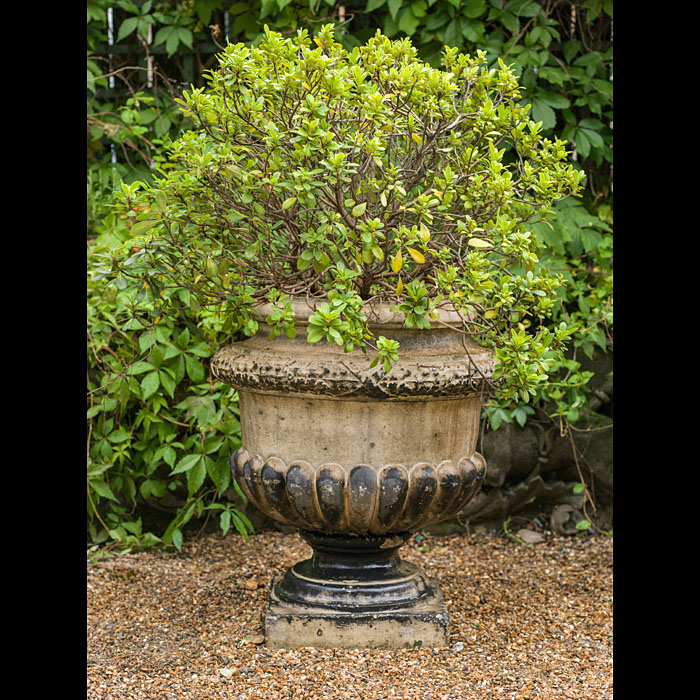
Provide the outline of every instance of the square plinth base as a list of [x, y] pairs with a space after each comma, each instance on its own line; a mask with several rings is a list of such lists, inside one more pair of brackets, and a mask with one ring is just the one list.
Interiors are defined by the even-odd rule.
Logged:
[[429, 581], [437, 593], [432, 598], [407, 609], [373, 612], [333, 611], [309, 607], [297, 607], [278, 600], [272, 592], [279, 576], [272, 583], [265, 623], [265, 642], [268, 647], [290, 649], [305, 647], [358, 649], [367, 648], [391, 649], [398, 648], [412, 648], [416, 646], [445, 648], [448, 644], [448, 617], [443, 597], [439, 591], [436, 579]]

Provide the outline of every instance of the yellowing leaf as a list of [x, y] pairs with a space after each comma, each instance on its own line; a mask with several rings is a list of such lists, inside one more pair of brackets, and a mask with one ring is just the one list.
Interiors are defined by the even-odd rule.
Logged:
[[411, 247], [407, 247], [406, 249], [414, 261], [421, 264], [425, 262], [425, 258], [421, 252]]
[[480, 238], [473, 237], [468, 240], [468, 245], [479, 248], [483, 248], [492, 247], [493, 244], [490, 242]]
[[415, 133], [412, 133], [411, 135], [413, 139], [419, 146], [422, 145], [422, 137], [419, 135]]
[[423, 242], [427, 242], [430, 238], [430, 232], [427, 227], [424, 223], [420, 223], [420, 237]]
[[352, 211], [353, 216], [358, 217], [362, 215], [365, 211], [367, 204], [366, 202], [362, 202], [354, 207]]
[[497, 317], [498, 315], [497, 311], [493, 309], [490, 309], [484, 313], [484, 318], [488, 319], [492, 319]]
[[403, 259], [401, 251], [399, 250], [392, 260], [391, 264], [391, 268], [393, 272], [397, 273], [402, 267], [403, 263]]
[[396, 296], [400, 295], [403, 291], [403, 283], [400, 277], [396, 288]]

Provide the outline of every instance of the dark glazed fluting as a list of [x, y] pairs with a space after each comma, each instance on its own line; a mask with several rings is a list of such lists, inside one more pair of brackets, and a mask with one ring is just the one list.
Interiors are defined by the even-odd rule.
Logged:
[[254, 506], [278, 521], [316, 532], [380, 535], [405, 531], [444, 520], [459, 512], [479, 489], [485, 474], [485, 460], [476, 451], [471, 458], [462, 458], [456, 463], [446, 460], [436, 465], [423, 462], [409, 467], [399, 464], [386, 465], [378, 469], [368, 465], [356, 465], [348, 468], [332, 462], [316, 468], [302, 459], [287, 465], [275, 456], [265, 460], [240, 448], [231, 459], [232, 474], [247, 497]]

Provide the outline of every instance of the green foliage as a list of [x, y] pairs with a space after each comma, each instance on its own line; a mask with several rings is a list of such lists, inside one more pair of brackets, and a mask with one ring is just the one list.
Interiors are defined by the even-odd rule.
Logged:
[[[237, 417], [237, 395], [232, 388], [211, 380], [206, 362], [216, 348], [214, 341], [217, 329], [215, 319], [183, 313], [183, 294], [169, 295], [169, 314], [153, 318], [154, 308], [148, 293], [136, 294], [117, 285], [110, 287], [90, 274], [88, 286], [88, 447], [87, 480], [89, 542], [93, 545], [132, 549], [166, 545], [181, 547], [184, 528], [190, 520], [211, 511], [218, 514], [223, 533], [233, 527], [246, 536], [253, 529], [244, 514], [233, 508], [223, 494], [238, 485], [232, 483], [228, 459], [240, 445], [240, 427]], [[99, 230], [100, 234], [89, 249], [88, 262], [103, 249], [117, 243], [133, 246], [126, 226], [111, 213]], [[161, 535], [143, 529], [142, 517], [136, 515], [147, 506], [170, 513], [170, 523]]]
[[[292, 0], [255, 0], [230, 4], [219, 0], [165, 0], [160, 2], [89, 0], [87, 7], [88, 238], [101, 234], [93, 253], [103, 254], [139, 231], [131, 221], [147, 227], [145, 210], [130, 210], [127, 220], [110, 216], [110, 194], [120, 183], [149, 182], [166, 160], [165, 145], [193, 124], [176, 102], [184, 90], [204, 87], [206, 70], [228, 41], [256, 46], [264, 36], [264, 24], [291, 37], [299, 27], [312, 31], [331, 21], [337, 25], [336, 39], [349, 51], [368, 41], [379, 28], [392, 39], [409, 36], [420, 57], [430, 65], [439, 68], [444, 44], [473, 55], [484, 49], [486, 65], [497, 71], [499, 57], [511, 67], [521, 87], [520, 103], [531, 106], [529, 115], [541, 124], [541, 136], [566, 140], [574, 150], [575, 166], [585, 172], [583, 198], [566, 199], [552, 205], [548, 224], [532, 222], [530, 229], [540, 242], [535, 269], [544, 264], [561, 276], [550, 318], [541, 322], [551, 333], [563, 321], [570, 330], [570, 352], [542, 358], [550, 362], [547, 381], [536, 382], [526, 402], [518, 392], [494, 402], [486, 409], [493, 429], [508, 421], [523, 426], [527, 420], [546, 418], [561, 422], [562, 432], [585, 413], [591, 374], [582, 372], [576, 358], [612, 348], [612, 2], [608, 0], [559, 0], [552, 2], [521, 0], [354, 0], [347, 2]], [[89, 444], [94, 452], [99, 416], [116, 417], [112, 426], [134, 436], [145, 429], [143, 419], [136, 428], [135, 392], [122, 410], [108, 391], [118, 383], [103, 378], [123, 375], [125, 366], [142, 357], [135, 335], [151, 328], [158, 314], [151, 302], [152, 289], [126, 290], [126, 279], [119, 280], [120, 291], [98, 280], [89, 281], [89, 332], [101, 338], [97, 352], [89, 351], [90, 405], [107, 407], [89, 419]], [[106, 495], [105, 483], [118, 501], [92, 490], [98, 512], [88, 503], [94, 541], [111, 542], [110, 529], [128, 546], [160, 545], [162, 533], [149, 533], [136, 515], [142, 498], [137, 468], [128, 466], [133, 455], [142, 460], [146, 448], [134, 447], [131, 439], [107, 444], [123, 450], [124, 459], [90, 478]], [[215, 320], [192, 298], [177, 296], [178, 316], [163, 315], [157, 326], [172, 328], [171, 339], [188, 327], [193, 344], [211, 341]], [[156, 370], [159, 386], [147, 401], [164, 401], [154, 412], [200, 429], [200, 420], [177, 406], [190, 376], [175, 384], [175, 399], [168, 394], [170, 358]], [[295, 334], [293, 319], [285, 310], [285, 297], [272, 290], [278, 310], [267, 321], [273, 334]], [[421, 264], [422, 247], [408, 242], [399, 254], [388, 259], [393, 274]], [[431, 309], [423, 309], [414, 287], [401, 298], [409, 322], [429, 324]], [[316, 273], [327, 264], [321, 248], [309, 237], [299, 265]], [[358, 334], [357, 305], [349, 294], [340, 292], [345, 334]], [[362, 250], [367, 260], [385, 252], [370, 225]], [[225, 421], [236, 414], [235, 393], [214, 400]], [[174, 492], [187, 503], [185, 472], [169, 476], [161, 469], [162, 482], [180, 481]], [[377, 363], [394, 362], [396, 349], [376, 339]], [[226, 329], [253, 333], [258, 325], [242, 318]], [[347, 216], [370, 224], [358, 198]], [[285, 212], [301, 206], [294, 191], [281, 203]], [[152, 453], [169, 443], [154, 437], [150, 427]], [[108, 10], [113, 12], [112, 46], [108, 41]], [[505, 353], [517, 350], [519, 326]], [[539, 331], [524, 317], [521, 321], [532, 337]], [[133, 318], [139, 318], [146, 325], [123, 330]], [[191, 392], [203, 398], [205, 385], [199, 383]], [[350, 269], [343, 274], [348, 289], [353, 279]], [[135, 295], [140, 295], [138, 314], [132, 314]], [[360, 346], [362, 338], [352, 338], [346, 348]], [[181, 522], [190, 506], [178, 505]], [[201, 488], [216, 488], [208, 475]], [[107, 529], [95, 517], [104, 512]], [[131, 378], [139, 383], [150, 371]]]
[[[556, 350], [567, 336], [564, 320], [553, 331], [538, 327], [551, 314], [559, 281], [538, 258], [540, 245], [530, 229], [532, 217], [549, 211], [553, 203], [579, 190], [583, 173], [569, 164], [564, 142], [541, 137], [541, 125], [528, 118], [529, 106], [520, 103], [519, 85], [508, 65], [499, 60], [497, 71], [487, 69], [484, 51], [473, 57], [445, 48], [442, 71], [422, 62], [409, 40], [391, 41], [379, 32], [364, 45], [347, 52], [327, 25], [312, 38], [302, 29], [290, 40], [268, 30], [254, 50], [243, 44], [229, 45], [219, 58], [220, 68], [209, 72], [207, 87], [184, 92], [180, 103], [195, 125], [169, 146], [169, 159], [152, 185], [123, 188], [121, 212], [132, 217], [132, 234], [138, 235], [143, 253], [135, 257], [126, 247], [104, 260], [103, 272], [148, 289], [186, 288], [199, 306], [216, 308], [224, 317], [224, 329], [252, 321], [255, 304], [285, 295], [325, 299], [331, 291], [344, 296], [320, 307], [311, 321], [308, 342], [324, 339], [345, 347], [376, 348], [359, 308], [363, 300], [385, 299], [405, 315], [407, 327], [429, 328], [443, 307], [460, 311], [465, 332], [476, 341], [497, 348], [499, 390], [506, 399], [517, 393], [526, 401], [546, 379]], [[382, 356], [384, 369], [391, 369], [391, 353]]]

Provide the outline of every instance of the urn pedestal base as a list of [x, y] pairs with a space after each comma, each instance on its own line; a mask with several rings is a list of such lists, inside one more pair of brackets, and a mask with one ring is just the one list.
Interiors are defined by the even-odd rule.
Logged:
[[448, 644], [448, 616], [443, 598], [434, 579], [427, 579], [434, 589], [434, 595], [425, 598], [412, 606], [387, 611], [361, 612], [349, 610], [326, 610], [315, 607], [294, 605], [280, 601], [275, 594], [275, 587], [284, 576], [279, 574], [273, 581], [267, 606], [265, 628], [265, 645], [271, 648], [294, 649], [304, 647], [349, 649], [377, 648], [381, 649], [410, 648], [416, 646], [445, 648]]
[[429, 578], [415, 564], [401, 560], [397, 550], [411, 537], [409, 532], [394, 533], [383, 536], [333, 535], [301, 530], [301, 536], [314, 548], [312, 557], [293, 566], [273, 580], [268, 601], [265, 635], [267, 645], [274, 648], [324, 647], [337, 648], [411, 648], [415, 646], [443, 647], [447, 645], [448, 616], [437, 580]]

